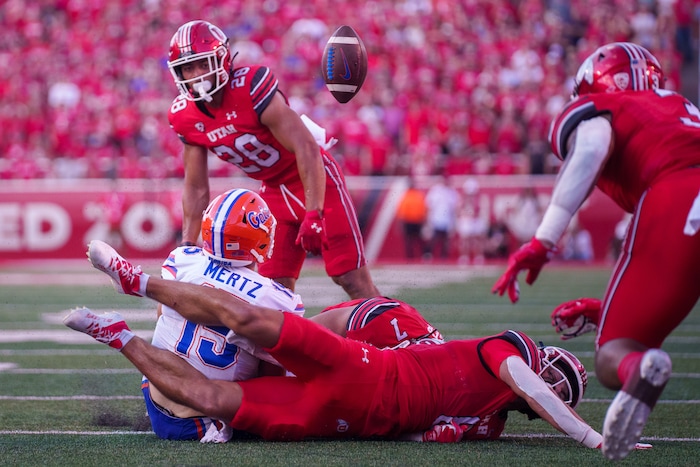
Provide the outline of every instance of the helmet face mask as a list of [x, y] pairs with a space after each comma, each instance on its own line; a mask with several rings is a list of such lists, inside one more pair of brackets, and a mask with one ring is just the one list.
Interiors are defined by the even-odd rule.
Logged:
[[541, 347], [542, 359], [541, 358], [542, 368], [538, 374], [563, 401], [572, 408], [576, 407], [583, 397], [587, 384], [587, 373], [584, 366], [573, 354], [562, 348], [553, 346]]
[[609, 43], [599, 48], [583, 61], [576, 74], [574, 87], [573, 98], [582, 95], [596, 93], [606, 93], [628, 91], [644, 91], [663, 88], [665, 77], [658, 60], [646, 49], [636, 44], [624, 42]]
[[[232, 67], [232, 59], [229, 49], [229, 40], [221, 29], [208, 22], [198, 20], [189, 22], [181, 26], [171, 39], [168, 60], [168, 67], [178, 88], [181, 95], [190, 101], [212, 100], [211, 96], [227, 84]], [[186, 80], [182, 72], [183, 65], [201, 61], [206, 60], [209, 72]]]
[[213, 199], [203, 214], [202, 229], [203, 252], [215, 260], [235, 266], [243, 266], [255, 262], [262, 263], [272, 255], [276, 225], [276, 220], [267, 205], [257, 193], [243, 189], [236, 189], [225, 192]]

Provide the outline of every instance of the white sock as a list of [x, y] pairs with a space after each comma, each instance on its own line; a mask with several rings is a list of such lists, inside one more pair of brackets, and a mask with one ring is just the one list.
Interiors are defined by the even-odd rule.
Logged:
[[147, 297], [146, 292], [147, 285], [149, 278], [150, 280], [150, 275], [143, 272], [140, 276], [138, 294], [142, 297]]

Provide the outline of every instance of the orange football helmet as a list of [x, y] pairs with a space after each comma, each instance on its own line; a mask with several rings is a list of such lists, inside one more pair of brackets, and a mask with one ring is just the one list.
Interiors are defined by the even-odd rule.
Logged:
[[226, 192], [213, 199], [203, 214], [202, 229], [203, 251], [213, 259], [235, 265], [249, 264], [254, 261], [261, 263], [272, 256], [276, 224], [276, 220], [265, 202], [257, 193], [244, 189], [234, 189]]

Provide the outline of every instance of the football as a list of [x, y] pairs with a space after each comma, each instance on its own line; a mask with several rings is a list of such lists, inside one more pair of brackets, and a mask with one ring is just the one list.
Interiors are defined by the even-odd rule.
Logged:
[[368, 59], [365, 47], [360, 37], [352, 27], [343, 24], [330, 37], [324, 49], [322, 59], [322, 74], [327, 87], [336, 100], [341, 103], [347, 103], [358, 93], [366, 77], [368, 65]]

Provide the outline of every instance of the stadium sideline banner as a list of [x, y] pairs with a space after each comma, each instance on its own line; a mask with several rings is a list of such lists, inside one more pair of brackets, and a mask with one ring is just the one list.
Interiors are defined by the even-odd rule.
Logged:
[[[177, 243], [181, 221], [181, 180], [33, 180], [23, 181], [5, 180], [0, 186], [0, 260], [75, 259], [84, 258], [86, 244], [93, 239], [102, 239], [116, 246], [129, 258], [163, 259]], [[396, 209], [408, 185], [406, 177], [348, 177], [347, 182], [356, 207], [370, 261], [400, 261], [404, 259], [402, 229], [395, 217]], [[527, 187], [534, 188], [542, 206], [546, 206], [554, 184], [553, 176], [470, 177], [478, 184], [477, 197], [481, 215], [488, 221], [513, 215], [520, 193]], [[623, 212], [597, 190], [579, 212], [579, 224], [592, 234], [596, 260], [603, 260], [607, 257], [615, 226], [623, 217]], [[259, 183], [244, 176], [211, 180], [211, 196], [232, 188], [245, 188], [257, 190]], [[449, 183], [461, 190], [466, 177], [454, 177]], [[429, 177], [418, 182], [418, 187], [427, 190], [435, 180]]]

